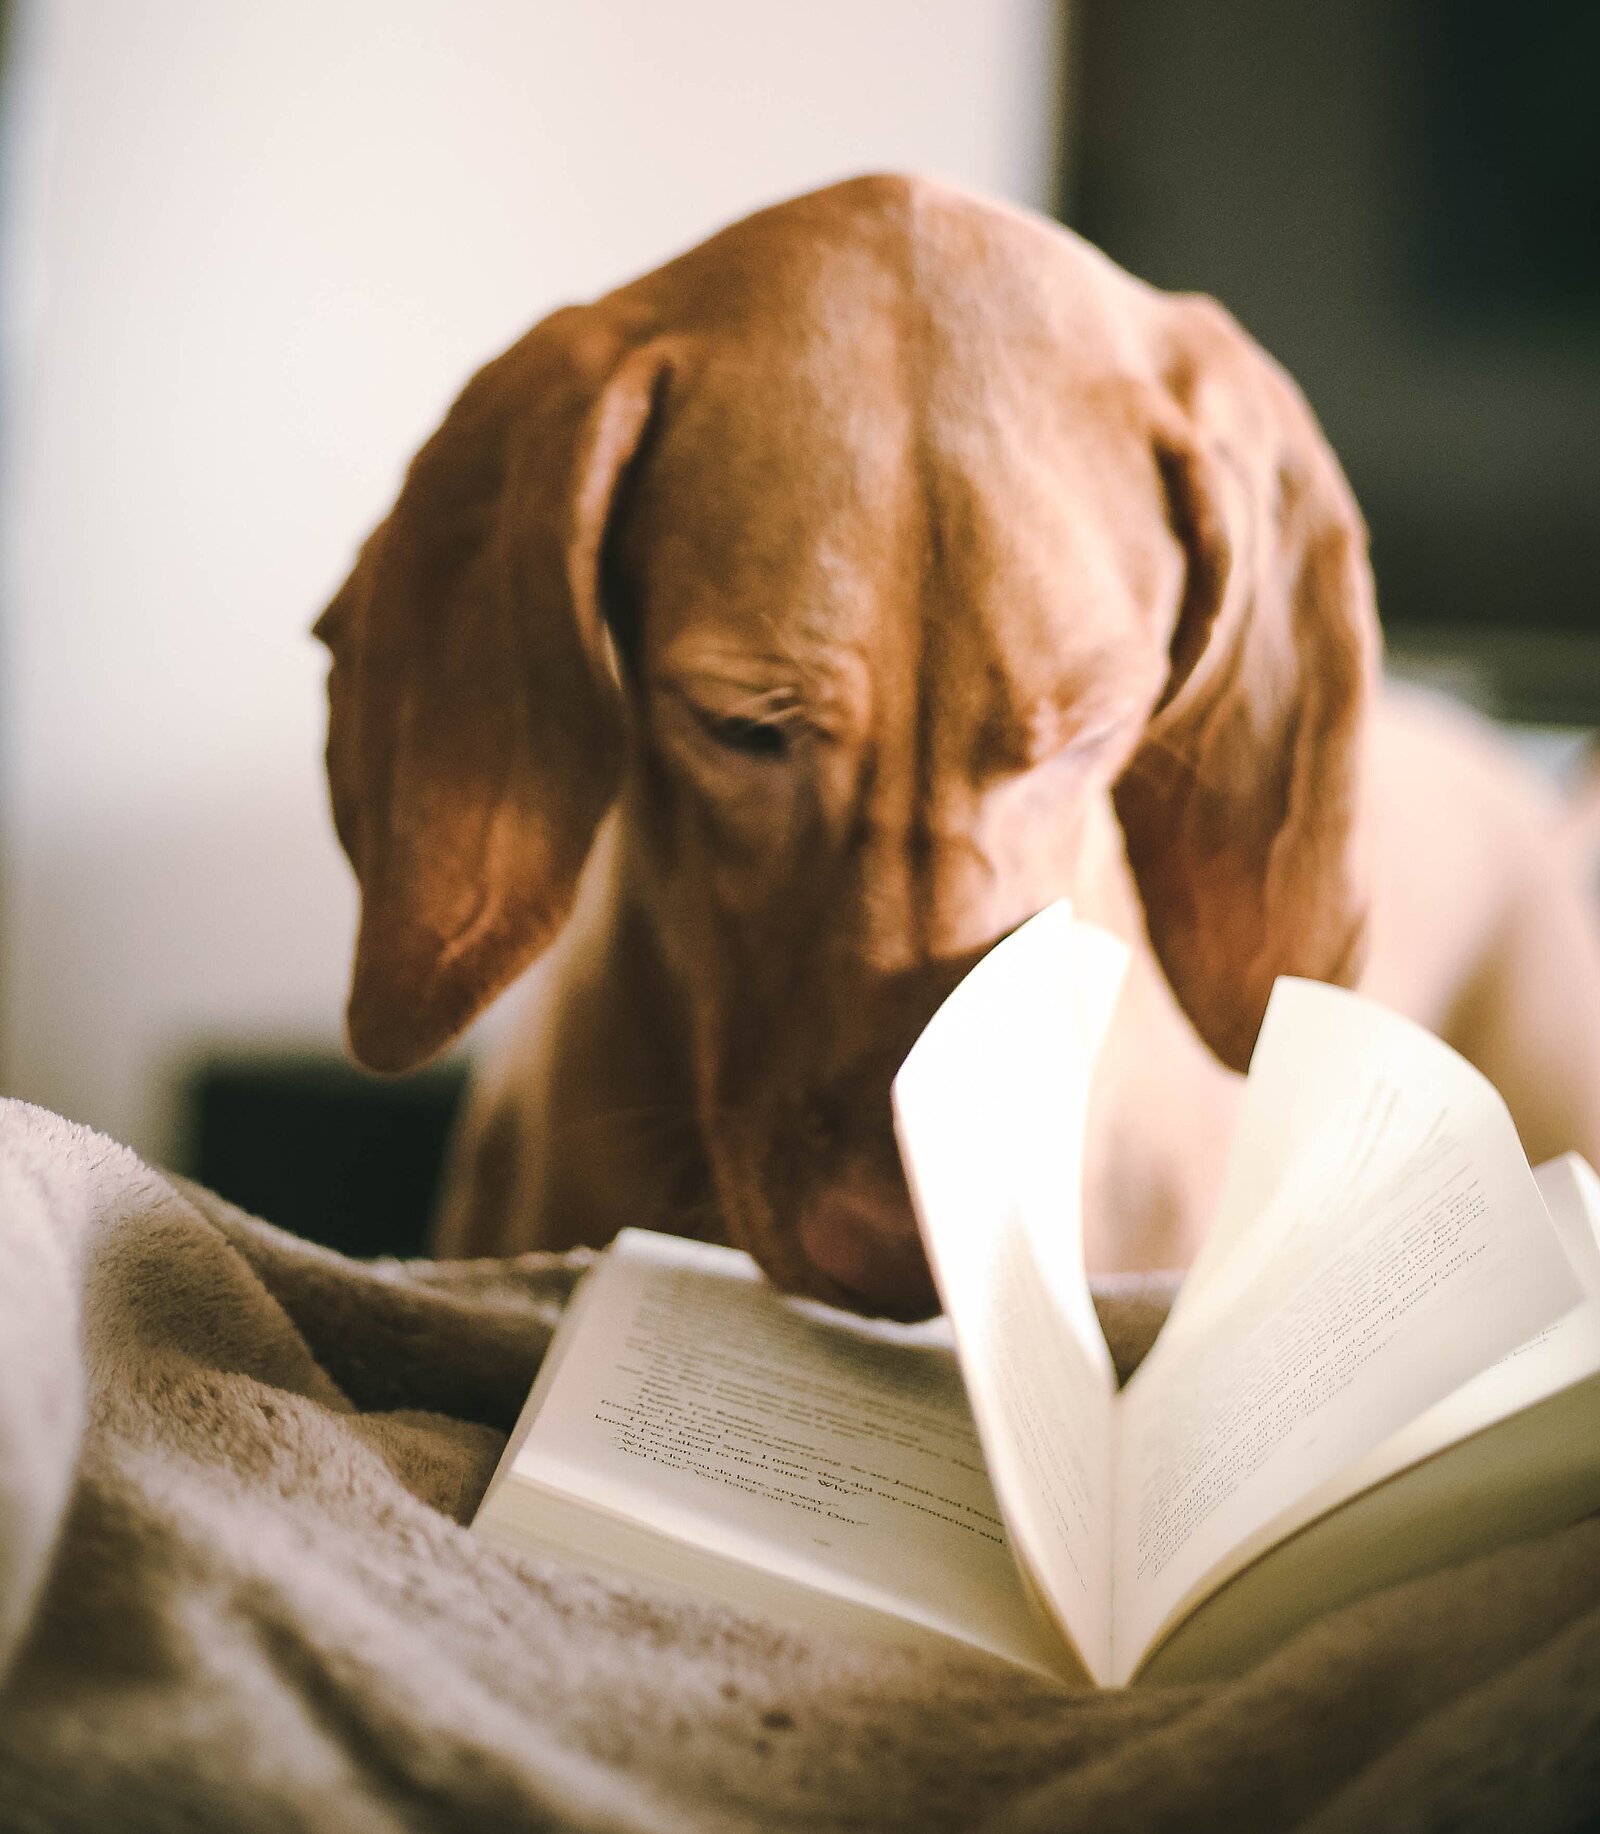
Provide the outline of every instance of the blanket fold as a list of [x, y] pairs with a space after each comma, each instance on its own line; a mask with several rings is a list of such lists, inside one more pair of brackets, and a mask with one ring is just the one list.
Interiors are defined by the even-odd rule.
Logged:
[[[0, 1830], [323, 1829], [971, 1829], [1582, 1828], [1600, 1795], [1600, 1521], [1383, 1593], [1322, 1620], [1237, 1681], [1181, 1689], [1067, 1690], [961, 1653], [904, 1652], [796, 1630], [643, 1584], [603, 1583], [552, 1561], [508, 1558], [464, 1530], [586, 1256], [528, 1256], [508, 1263], [357, 1264], [284, 1234], [80, 1128], [20, 1103], [0, 1103]], [[1170, 1288], [1123, 1282], [1099, 1295], [1110, 1342], [1124, 1374], [1154, 1337]]]

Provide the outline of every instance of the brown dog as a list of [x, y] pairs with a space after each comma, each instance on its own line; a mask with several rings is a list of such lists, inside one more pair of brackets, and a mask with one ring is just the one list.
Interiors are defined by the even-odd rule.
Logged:
[[1277, 974], [1354, 980], [1370, 942], [1369, 987], [1452, 1037], [1502, 1084], [1533, 1153], [1600, 1145], [1600, 950], [1539, 826], [1549, 815], [1473, 733], [1427, 713], [1372, 715], [1377, 636], [1362, 525], [1340, 471], [1295, 388], [1213, 302], [1153, 292], [1056, 225], [918, 180], [874, 177], [769, 209], [595, 305], [558, 312], [470, 381], [317, 629], [333, 653], [328, 761], [337, 823], [364, 899], [349, 1010], [351, 1048], [371, 1068], [404, 1071], [440, 1049], [533, 962], [522, 1025], [473, 1098], [440, 1245], [455, 1254], [603, 1241], [629, 1221], [728, 1236], [787, 1286], [866, 1308], [913, 1314], [934, 1302], [890, 1133], [888, 1079], [938, 1000], [993, 942], [1058, 895], [1135, 942], [1135, 962], [1099, 1084], [1086, 1207], [1100, 1265], [1175, 1264], [1192, 1253], [1217, 1179], [1231, 1104]]

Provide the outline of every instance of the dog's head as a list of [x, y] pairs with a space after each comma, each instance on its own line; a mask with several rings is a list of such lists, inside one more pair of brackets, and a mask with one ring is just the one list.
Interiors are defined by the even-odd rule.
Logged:
[[544, 949], [563, 922], [599, 821], [615, 806], [625, 869], [689, 1015], [695, 1099], [727, 1227], [782, 1283], [888, 1309], [914, 1309], [928, 1291], [889, 1130], [888, 1078], [941, 996], [992, 942], [1077, 882], [1090, 812], [1114, 803], [1156, 955], [1191, 1021], [1222, 1061], [1243, 1068], [1278, 973], [1347, 979], [1356, 966], [1365, 910], [1353, 852], [1358, 739], [1376, 641], [1362, 527], [1338, 468], [1292, 384], [1210, 301], [1155, 294], [1056, 226], [916, 181], [862, 180], [766, 211], [595, 305], [558, 312], [476, 376], [412, 466], [399, 500], [317, 628], [333, 653], [328, 761], [337, 825], [363, 891], [348, 1027], [354, 1053], [373, 1068], [402, 1071], [438, 1050]]

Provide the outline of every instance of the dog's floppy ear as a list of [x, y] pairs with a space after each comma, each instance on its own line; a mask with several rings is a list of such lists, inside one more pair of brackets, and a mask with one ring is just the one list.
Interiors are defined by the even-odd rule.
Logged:
[[328, 767], [337, 828], [360, 882], [362, 906], [347, 1019], [353, 1054], [372, 1069], [404, 1071], [441, 1049], [546, 946], [564, 920], [597, 826], [615, 793], [622, 745], [621, 710], [599, 603], [600, 555], [616, 484], [643, 436], [665, 359], [648, 344], [634, 349], [604, 306], [560, 311], [475, 377], [413, 463], [395, 509], [369, 541], [350, 579], [316, 626], [332, 653]]
[[1358, 828], [1362, 727], [1373, 685], [1378, 638], [1364, 527], [1338, 466], [1295, 386], [1212, 301], [1190, 298], [1169, 301], [1164, 393], [1153, 436], [1172, 523], [1188, 554], [1186, 584], [1172, 642], [1169, 680], [1141, 744], [1113, 792], [1153, 945], [1181, 1005], [1216, 1056], [1237, 1070], [1246, 1068], [1275, 977], [1285, 973], [1348, 983], [1361, 967], [1367, 907]]

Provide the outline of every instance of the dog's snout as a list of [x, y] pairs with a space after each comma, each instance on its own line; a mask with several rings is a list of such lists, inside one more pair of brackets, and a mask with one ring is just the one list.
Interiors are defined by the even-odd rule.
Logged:
[[797, 1230], [801, 1250], [813, 1268], [863, 1310], [906, 1319], [928, 1316], [938, 1309], [938, 1299], [904, 1182], [858, 1173], [823, 1189], [802, 1209]]

